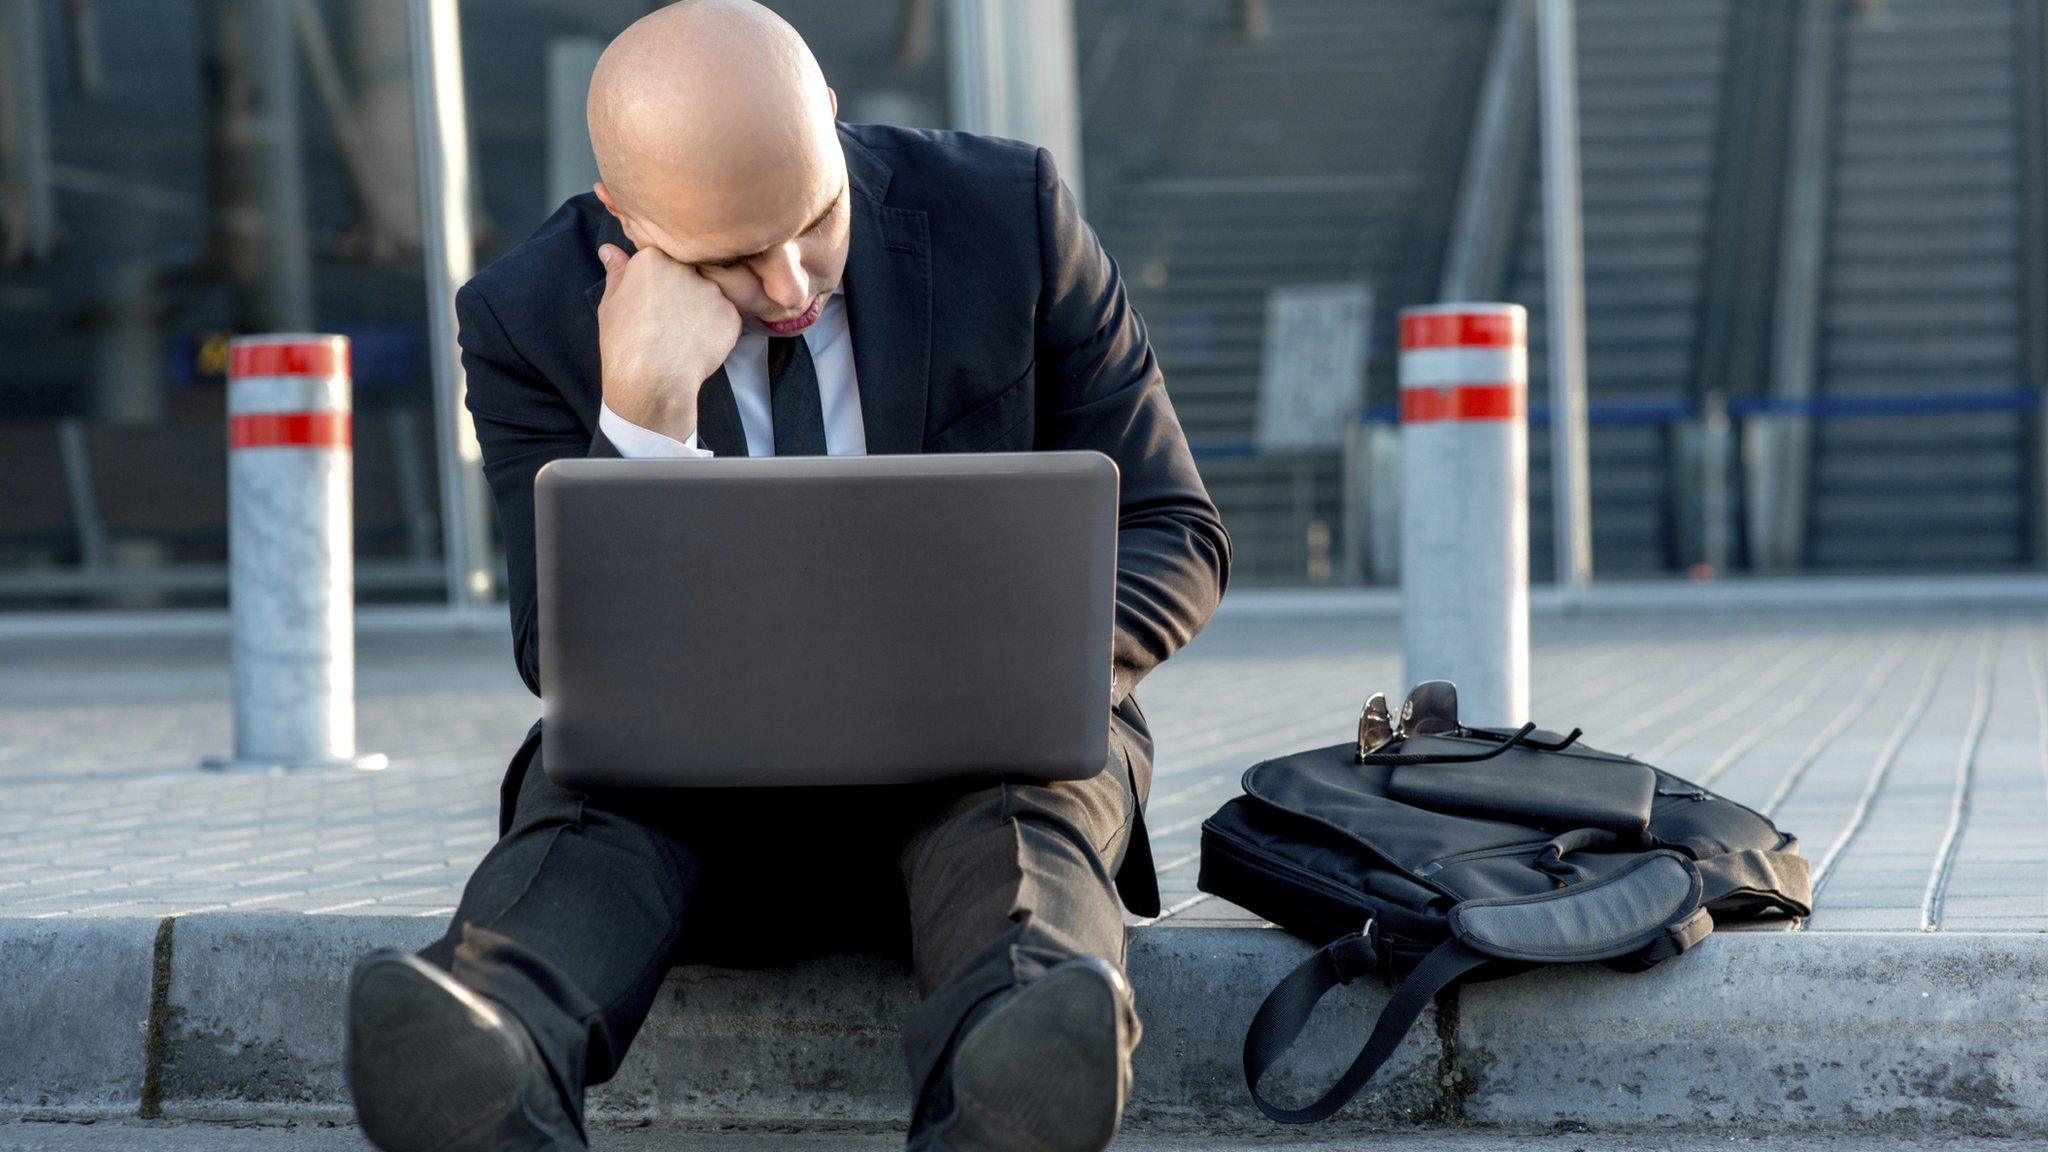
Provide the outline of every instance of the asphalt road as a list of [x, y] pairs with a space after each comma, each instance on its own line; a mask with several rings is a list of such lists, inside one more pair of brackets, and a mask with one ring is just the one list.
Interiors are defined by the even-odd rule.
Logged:
[[[1117, 1142], [1115, 1149], [1150, 1152], [1475, 1152], [1765, 1152], [1896, 1152], [1938, 1148], [1948, 1152], [2015, 1152], [2048, 1147], [2041, 1140], [1984, 1138], [1937, 1133], [1837, 1133], [1699, 1134], [1660, 1132], [1618, 1134], [1486, 1132], [1426, 1130], [1366, 1136], [1339, 1131], [1297, 1133], [1267, 1129], [1254, 1133], [1130, 1133]], [[103, 1120], [95, 1123], [0, 1121], [0, 1152], [83, 1152], [103, 1149], [124, 1152], [364, 1152], [371, 1147], [352, 1126], [278, 1125]], [[902, 1146], [901, 1134], [841, 1131], [705, 1130], [658, 1125], [602, 1128], [592, 1132], [593, 1152], [894, 1152]]]

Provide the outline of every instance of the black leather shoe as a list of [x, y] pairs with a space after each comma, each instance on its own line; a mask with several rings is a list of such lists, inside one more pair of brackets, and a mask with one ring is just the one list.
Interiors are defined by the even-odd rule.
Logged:
[[409, 953], [381, 950], [364, 957], [355, 968], [350, 985], [345, 1070], [362, 1130], [370, 1141], [385, 1152], [559, 1152], [587, 1149], [586, 1139], [568, 1110], [526, 1027], [502, 1007], [455, 982], [445, 972]]
[[940, 1152], [1102, 1152], [1117, 1134], [1130, 1080], [1130, 1053], [1143, 1033], [1127, 980], [1114, 966], [1097, 957], [1078, 957], [1061, 963], [997, 1000], [967, 1024], [939, 1081], [913, 1146]]

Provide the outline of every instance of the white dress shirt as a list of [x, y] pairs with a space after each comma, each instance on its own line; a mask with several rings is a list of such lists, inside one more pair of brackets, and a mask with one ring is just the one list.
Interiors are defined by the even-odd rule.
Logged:
[[[817, 320], [801, 334], [812, 357], [819, 386], [827, 451], [831, 455], [865, 455], [866, 444], [842, 284], [826, 301]], [[744, 330], [724, 364], [751, 456], [773, 456], [773, 420], [767, 368], [768, 335]], [[624, 457], [709, 457], [715, 454], [703, 445], [696, 430], [684, 442], [628, 421], [603, 404], [599, 416], [599, 428]]]

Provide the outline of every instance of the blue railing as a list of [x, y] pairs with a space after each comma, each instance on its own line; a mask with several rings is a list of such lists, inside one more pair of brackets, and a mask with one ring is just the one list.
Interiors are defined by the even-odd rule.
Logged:
[[[1730, 397], [1726, 411], [1732, 420], [1766, 417], [1803, 417], [1821, 419], [1986, 413], [2029, 413], [2043, 409], [2043, 395], [2039, 390], [2025, 388], [1959, 393], [1888, 396]], [[1590, 403], [1586, 414], [1589, 427], [1664, 425], [1697, 420], [1703, 416], [1701, 405], [1689, 400]], [[1242, 459], [1262, 455], [1251, 439], [1197, 441], [1190, 445], [1197, 458], [1206, 460]], [[1360, 406], [1354, 416], [1361, 424], [1398, 424], [1398, 406], [1390, 403]], [[1540, 405], [1530, 407], [1527, 423], [1533, 428], [1547, 428], [1551, 421], [1551, 407]]]
[[1847, 417], [1881, 417], [1967, 413], [2006, 413], [2038, 411], [2042, 405], [2042, 393], [2032, 389], [1907, 396], [1822, 396], [1800, 399], [1776, 397], [1731, 398], [1727, 408], [1732, 419], [1756, 416], [1804, 416], [1821, 419]]

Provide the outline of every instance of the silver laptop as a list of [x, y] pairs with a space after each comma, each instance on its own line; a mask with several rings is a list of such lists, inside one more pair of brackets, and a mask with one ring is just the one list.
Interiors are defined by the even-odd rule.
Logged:
[[546, 465], [536, 479], [538, 614], [547, 773], [570, 787], [733, 786], [908, 783], [955, 777], [1085, 779], [1107, 764], [1118, 471], [1109, 457], [1091, 452], [658, 460], [562, 459]]

